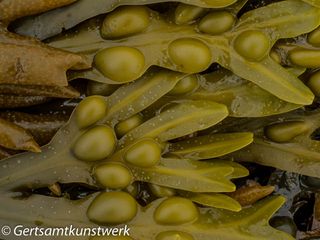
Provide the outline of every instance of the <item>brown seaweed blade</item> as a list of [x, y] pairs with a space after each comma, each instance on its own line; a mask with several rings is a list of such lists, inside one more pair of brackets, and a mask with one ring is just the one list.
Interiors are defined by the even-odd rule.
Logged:
[[234, 192], [227, 194], [236, 200], [242, 205], [240, 206], [247, 206], [251, 205], [255, 203], [259, 200], [269, 195], [275, 190], [275, 186], [262, 186], [256, 182], [251, 182], [253, 183], [249, 183], [246, 185], [241, 187]]
[[22, 84], [60, 86], [67, 86], [68, 83], [66, 75], [66, 71], [71, 68], [87, 68], [91, 65], [87, 64], [85, 58], [79, 55], [66, 52], [47, 47], [40, 43], [37, 45], [32, 46], [3, 43], [0, 42], [0, 72], [2, 73], [0, 76], [0, 83], [5, 84]]
[[85, 69], [90, 68], [90, 64], [84, 56], [56, 49], [49, 47], [33, 38], [23, 37], [7, 31], [6, 27], [9, 22], [21, 17], [38, 13], [45, 11], [74, 2], [74, 0], [57, 0], [53, 1], [43, 0], [33, 0], [28, 2], [19, 0], [6, 0], [0, 2], [0, 72], [2, 73], [0, 77], [0, 84], [38, 85], [61, 86], [67, 86], [68, 83], [66, 75], [66, 71], [70, 69]]
[[5, 119], [3, 120], [9, 121], [27, 130], [34, 138], [39, 145], [43, 145], [48, 143], [52, 138], [53, 136], [59, 129], [62, 125], [63, 126], [67, 121], [70, 115], [61, 113], [53, 114], [31, 114], [20, 112], [0, 112], [0, 118]]
[[15, 108], [32, 106], [44, 103], [49, 101], [51, 99], [50, 98], [43, 96], [24, 96], [10, 95], [6, 95], [0, 94], [0, 109], [11, 109]]
[[51, 86], [31, 85], [27, 85], [5, 84], [0, 84], [0, 94], [11, 95], [35, 96], [39, 96], [37, 95], [49, 97], [64, 98], [76, 98], [80, 96], [80, 93], [72, 87], [70, 86], [65, 87], [55, 86]]
[[40, 148], [31, 135], [24, 129], [12, 123], [7, 121], [0, 118], [0, 146], [10, 149], [19, 150], [26, 150], [34, 152], [41, 152]]
[[[76, 0], [32, 0], [28, 1], [18, 0], [4, 0], [0, 2], [0, 108], [14, 108], [31, 106], [47, 102], [52, 97], [71, 98], [80, 96], [74, 88], [68, 86], [66, 71], [70, 69], [84, 69], [91, 68], [85, 57], [80, 55], [52, 48], [47, 46], [34, 38], [24, 37], [10, 32], [6, 29], [10, 22], [22, 17], [43, 12], [72, 3]], [[21, 121], [17, 125], [6, 120], [0, 118], [0, 146], [5, 148], [17, 150], [25, 150], [39, 152], [40, 148], [28, 131], [22, 127], [31, 128], [32, 133], [41, 144], [47, 143], [64, 121], [54, 120], [42, 122], [41, 116], [38, 120], [27, 118]], [[10, 153], [3, 149], [0, 154], [1, 158], [7, 157]], [[20, 114], [19, 118], [27, 117]], [[18, 119], [8, 119], [14, 122]], [[36, 126], [37, 129], [32, 129]]]
[[32, 15], [43, 12], [69, 4], [74, 2], [77, 0], [27, 0], [29, 1], [21, 0], [3, 0], [1, 1], [0, 2], [0, 21], [7, 23], [9, 23], [9, 22], [25, 16]]

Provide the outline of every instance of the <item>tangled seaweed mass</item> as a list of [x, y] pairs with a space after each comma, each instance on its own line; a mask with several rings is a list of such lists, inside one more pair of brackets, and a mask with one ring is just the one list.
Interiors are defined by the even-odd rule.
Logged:
[[[83, 236], [74, 239], [163, 240], [263, 240], [320, 239], [320, 111], [320, 1], [314, 0], [148, 0], [28, 0], [1, 0], [0, 8], [0, 226], [63, 227], [70, 225], [77, 227], [115, 227], [130, 226], [130, 237]], [[10, 235], [2, 237], [6, 240], [16, 240], [16, 236]], [[72, 239], [65, 235], [53, 239]]]

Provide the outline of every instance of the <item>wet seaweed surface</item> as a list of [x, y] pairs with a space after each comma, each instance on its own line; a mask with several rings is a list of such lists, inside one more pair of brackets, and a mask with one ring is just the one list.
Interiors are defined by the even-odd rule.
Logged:
[[[312, 46], [307, 42], [308, 34], [320, 25], [320, 11], [318, 1], [276, 1], [272, 0], [226, 1], [224, 6], [212, 6], [195, 1], [154, 1], [145, 7], [145, 1], [119, 1], [102, 12], [87, 17], [75, 16], [73, 21], [62, 16], [72, 10], [72, 1], [63, 1], [55, 6], [33, 9], [32, 13], [13, 13], [0, 21], [0, 69], [11, 62], [3, 58], [2, 45], [12, 45], [11, 52], [18, 51], [13, 45], [23, 48], [34, 47], [40, 54], [49, 54], [53, 63], [59, 65], [51, 74], [35, 73], [33, 68], [21, 67], [30, 73], [13, 82], [0, 75], [0, 223], [16, 224], [20, 220], [28, 226], [38, 220], [46, 226], [57, 225], [60, 220], [80, 226], [119, 226], [127, 222], [134, 229], [133, 240], [153, 239], [160, 240], [180, 239], [184, 240], [241, 239], [320, 239], [320, 158], [319, 83], [313, 84], [309, 80], [318, 73], [320, 65], [295, 59], [293, 54], [301, 50], [320, 51], [318, 46]], [[151, 22], [144, 30], [115, 37], [102, 32], [104, 18], [121, 9], [128, 10], [123, 5], [137, 5], [143, 16], [146, 10]], [[99, 57], [108, 48], [120, 49], [133, 48], [143, 52], [144, 64], [128, 67], [134, 73], [115, 73], [105, 68]], [[207, 52], [218, 54], [198, 66], [190, 65], [164, 49], [170, 48], [172, 38], [177, 38], [178, 31], [183, 39], [192, 38], [205, 59]], [[247, 28], [251, 31], [263, 31], [270, 44], [265, 52], [252, 61], [246, 60], [237, 49], [236, 40]], [[200, 31], [200, 21], [212, 8], [232, 12], [235, 21], [226, 33], [212, 35]], [[116, 197], [132, 208], [126, 220], [117, 222], [94, 214], [105, 209], [98, 203], [107, 201], [110, 193], [128, 194]], [[161, 209], [170, 209], [170, 200], [186, 206], [191, 218], [171, 220], [162, 216]], [[108, 152], [95, 148], [98, 156], [87, 154], [88, 139], [100, 138], [109, 142], [115, 142]], [[35, 27], [35, 21], [48, 21], [49, 17], [60, 16], [67, 29], [42, 30]], [[188, 6], [182, 3], [192, 4], [194, 9], [183, 10], [198, 13], [186, 23], [178, 24], [174, 10]], [[29, 212], [24, 206], [45, 203], [56, 210], [57, 218], [50, 216], [50, 210]], [[126, 183], [105, 179], [110, 164], [123, 179], [130, 178]], [[137, 160], [134, 155], [142, 145], [150, 151], [147, 159], [142, 153]], [[301, 10], [307, 16], [304, 23], [290, 17]], [[18, 213], [29, 217], [19, 219], [8, 217], [15, 206]], [[142, 55], [130, 51], [129, 59], [138, 62]], [[290, 27], [272, 22], [272, 18], [289, 22]], [[63, 211], [73, 211], [73, 216], [64, 219]], [[95, 128], [105, 132], [105, 136], [94, 135]], [[279, 128], [288, 139], [277, 138]], [[259, 17], [260, 10], [275, 15]], [[163, 42], [158, 41], [159, 32], [163, 32]], [[7, 77], [17, 76], [6, 70]], [[150, 229], [150, 233], [145, 233], [141, 226]], [[188, 49], [188, 41], [180, 43]], [[32, 53], [25, 57], [26, 61], [33, 57]], [[129, 216], [137, 204], [134, 216]], [[41, 63], [33, 60], [34, 67]], [[267, 151], [274, 152], [270, 159]], [[271, 76], [274, 71], [280, 78]], [[261, 83], [259, 77], [269, 83]], [[263, 69], [267, 64], [271, 70]], [[131, 197], [135, 203], [131, 206]], [[252, 219], [258, 222], [252, 225]], [[245, 233], [241, 229], [249, 229]]]

